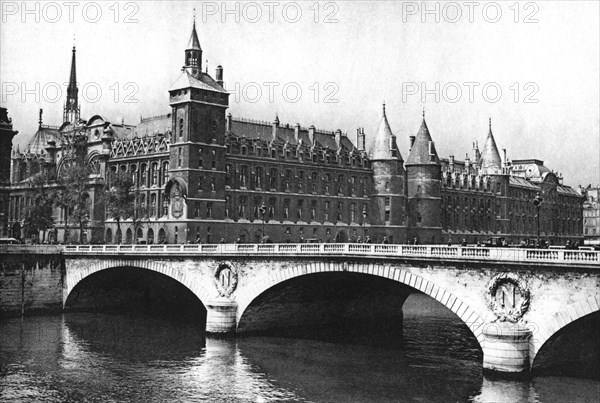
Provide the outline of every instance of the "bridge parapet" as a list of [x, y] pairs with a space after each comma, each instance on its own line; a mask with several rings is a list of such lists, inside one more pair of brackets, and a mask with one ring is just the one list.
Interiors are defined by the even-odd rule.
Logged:
[[245, 255], [268, 256], [343, 256], [383, 258], [418, 258], [452, 260], [536, 263], [557, 263], [570, 266], [595, 266], [600, 264], [600, 252], [579, 250], [500, 248], [430, 245], [351, 244], [328, 243], [322, 244], [302, 243], [304, 244], [161, 244], [139, 245], [64, 245], [64, 254], [69, 255], [163, 255], [203, 255], [207, 256], [222, 255], [241, 256]]

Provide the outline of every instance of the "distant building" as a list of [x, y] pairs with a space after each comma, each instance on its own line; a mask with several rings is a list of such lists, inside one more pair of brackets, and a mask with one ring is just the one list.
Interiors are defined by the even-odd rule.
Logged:
[[[141, 119], [138, 125], [116, 124], [99, 115], [82, 121], [77, 96], [74, 48], [70, 78], [62, 125], [58, 127], [44, 126], [40, 115], [39, 128], [23, 151], [13, 151], [8, 219], [3, 222], [4, 231], [21, 238], [25, 210], [30, 203], [28, 179], [43, 171], [60, 173], [71, 157], [66, 141], [76, 134], [86, 137], [86, 162], [93, 167], [87, 198], [91, 216], [83, 237], [88, 241], [113, 243], [117, 242], [180, 243], [199, 241], [204, 243], [231, 242], [261, 242], [267, 237], [275, 242], [355, 242], [369, 240], [374, 242], [411, 243], [482, 242], [491, 237], [503, 237], [513, 242], [536, 237], [538, 230], [537, 209], [533, 199], [542, 200], [539, 211], [539, 236], [556, 243], [579, 239], [582, 234], [582, 206], [584, 199], [538, 160], [509, 160], [501, 158], [490, 126], [483, 152], [475, 144], [473, 160], [440, 159], [424, 116], [420, 129], [410, 140], [410, 149], [404, 161], [387, 118], [384, 105], [380, 125], [370, 149], [366, 150], [364, 129], [357, 129], [356, 146], [342, 130], [331, 131], [280, 122], [279, 117], [269, 122], [234, 117], [227, 113], [229, 95], [223, 86], [223, 68], [218, 65], [214, 79], [202, 69], [202, 50], [194, 26], [184, 57], [185, 65], [169, 92], [170, 113]], [[106, 215], [101, 196], [111, 172], [131, 173], [141, 193], [139, 202], [150, 208], [148, 216], [135, 232], [131, 220], [122, 220], [120, 233], [114, 220]], [[57, 210], [55, 239], [64, 240], [66, 212]], [[78, 240], [78, 229], [71, 223], [66, 239]], [[4, 162], [11, 153], [10, 145], [2, 148]], [[3, 137], [5, 141], [15, 133], [11, 127]]]
[[599, 195], [600, 187], [594, 187], [588, 186], [584, 191], [587, 199], [583, 205], [583, 222], [584, 236], [586, 243], [597, 245], [600, 245], [600, 202]]

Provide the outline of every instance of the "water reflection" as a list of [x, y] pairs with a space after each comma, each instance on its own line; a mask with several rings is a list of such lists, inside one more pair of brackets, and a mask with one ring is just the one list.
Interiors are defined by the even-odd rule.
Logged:
[[407, 314], [405, 321], [405, 343], [401, 349], [328, 343], [320, 341], [277, 338], [205, 339], [203, 329], [187, 324], [152, 318], [135, 318], [119, 315], [77, 313], [67, 315], [5, 320], [0, 323], [0, 401], [134, 401], [323, 402], [414, 402], [538, 402], [597, 401], [600, 381], [560, 377], [537, 377], [530, 381], [505, 381], [486, 378], [481, 375], [481, 352], [473, 345], [467, 330], [451, 318], [418, 317]]

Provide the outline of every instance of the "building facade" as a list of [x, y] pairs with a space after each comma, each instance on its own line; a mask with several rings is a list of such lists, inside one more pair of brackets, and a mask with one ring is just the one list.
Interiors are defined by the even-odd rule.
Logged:
[[583, 206], [583, 221], [584, 237], [587, 245], [600, 245], [600, 201], [599, 197], [600, 193], [600, 187], [595, 187], [589, 186], [582, 190], [586, 196], [586, 200]]
[[[202, 51], [194, 25], [188, 45], [184, 52], [184, 66], [169, 93], [170, 111], [163, 115], [141, 119], [138, 125], [111, 122], [98, 114], [82, 121], [77, 97], [75, 48], [62, 125], [57, 127], [43, 125], [40, 112], [39, 128], [24, 151], [2, 147], [3, 161], [10, 159], [10, 185], [5, 179], [5, 195], [9, 196], [2, 231], [21, 238], [24, 216], [31, 201], [28, 196], [29, 182], [35, 175], [54, 172], [57, 176], [73, 157], [69, 144], [75, 139], [84, 139], [86, 163], [91, 169], [86, 197], [90, 219], [83, 238], [90, 242], [207, 243], [230, 242], [362, 242], [419, 243], [482, 242], [491, 237], [504, 237], [509, 243], [539, 236], [557, 244], [581, 238], [583, 197], [562, 182], [562, 178], [543, 166], [542, 160], [501, 160], [490, 126], [483, 153], [475, 145], [473, 160], [440, 159], [424, 116], [418, 133], [411, 137], [406, 162], [402, 156], [388, 121], [384, 105], [380, 125], [370, 148], [366, 150], [364, 129], [358, 128], [355, 145], [342, 130], [331, 131], [280, 122], [279, 117], [270, 122], [233, 117], [228, 111], [228, 95], [223, 86], [223, 68], [218, 65], [214, 78], [202, 70]], [[137, 227], [130, 219], [123, 219], [119, 226], [105, 211], [102, 195], [113, 172], [125, 172], [131, 175], [139, 192], [137, 202], [147, 207], [147, 214]], [[56, 208], [53, 240], [69, 242], [79, 238], [78, 228], [69, 221], [69, 212]], [[11, 127], [0, 133], [4, 142], [16, 134]]]

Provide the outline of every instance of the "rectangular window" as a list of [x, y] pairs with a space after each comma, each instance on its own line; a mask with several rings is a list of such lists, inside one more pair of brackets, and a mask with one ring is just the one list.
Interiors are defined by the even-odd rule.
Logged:
[[213, 202], [207, 202], [206, 217], [207, 218], [212, 218], [212, 214]]

